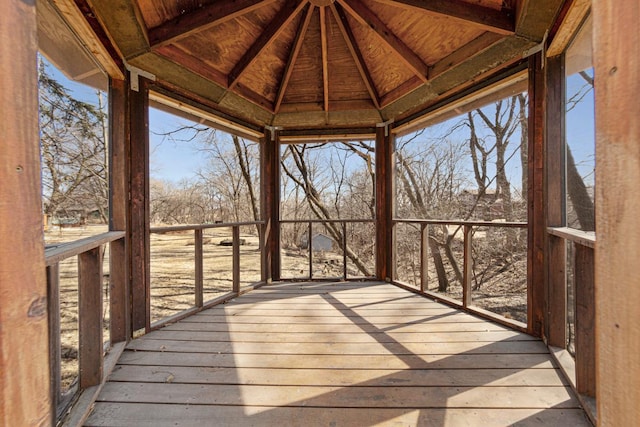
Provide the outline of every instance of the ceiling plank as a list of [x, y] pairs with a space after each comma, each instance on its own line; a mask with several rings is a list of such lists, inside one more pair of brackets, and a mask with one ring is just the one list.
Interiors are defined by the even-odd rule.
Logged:
[[479, 5], [458, 0], [376, 0], [377, 2], [393, 6], [417, 9], [437, 15], [445, 16], [463, 21], [487, 31], [499, 34], [508, 35], [514, 34], [515, 30], [515, 19], [511, 13], [490, 8]]
[[229, 74], [228, 79], [228, 85], [231, 90], [237, 85], [239, 79], [249, 66], [254, 62], [261, 52], [268, 48], [302, 9], [307, 4], [307, 0], [288, 0], [283, 7], [265, 29], [261, 35], [245, 53]]
[[169, 44], [196, 32], [205, 30], [260, 8], [277, 0], [221, 0], [205, 6], [203, 6], [196, 10], [177, 17], [149, 30], [148, 33], [150, 46], [155, 48]]
[[501, 41], [503, 37], [494, 33], [486, 32], [479, 37], [442, 59], [433, 65], [429, 78], [432, 79], [438, 76], [460, 64], [476, 56], [481, 55], [488, 49], [495, 44]]
[[380, 107], [380, 100], [372, 78], [368, 71], [360, 50], [356, 42], [343, 9], [335, 4], [331, 4], [330, 7], [349, 50], [355, 62], [356, 66], [367, 89], [373, 103], [378, 110]]
[[223, 87], [226, 85], [226, 76], [200, 59], [188, 53], [176, 46], [163, 46], [154, 52], [165, 57], [182, 66], [186, 67], [196, 73], [214, 82]]
[[329, 112], [329, 88], [328, 65], [328, 48], [327, 39], [326, 16], [326, 9], [324, 6], [319, 8], [320, 18], [321, 47], [322, 61], [323, 89], [324, 111]]
[[312, 15], [314, 10], [314, 6], [310, 4], [303, 19], [300, 24], [289, 57], [277, 95], [274, 107], [274, 111], [278, 113], [282, 104], [287, 87], [301, 48], [311, 20]]
[[414, 52], [401, 40], [382, 22], [378, 16], [359, 0], [337, 0], [344, 9], [347, 12], [363, 25], [372, 29], [379, 38], [391, 49], [395, 52], [400, 60], [421, 80], [426, 83], [429, 70], [429, 68], [415, 52]]

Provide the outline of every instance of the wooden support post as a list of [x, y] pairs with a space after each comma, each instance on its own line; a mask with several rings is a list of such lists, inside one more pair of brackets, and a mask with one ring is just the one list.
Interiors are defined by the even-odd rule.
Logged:
[[261, 181], [262, 189], [261, 193], [262, 201], [263, 218], [265, 222], [264, 230], [263, 271], [263, 281], [280, 281], [280, 225], [279, 220], [280, 210], [280, 162], [279, 131], [275, 129], [265, 129], [265, 135], [261, 142]]
[[596, 224], [595, 277], [597, 372], [597, 388], [598, 422], [599, 426], [629, 426], [638, 424], [640, 393], [640, 364], [638, 360], [640, 353], [640, 291], [636, 269], [640, 252], [640, 198], [636, 196], [640, 177], [640, 103], [638, 99], [640, 92], [640, 34], [636, 28], [640, 18], [640, 3], [633, 1], [599, 0], [592, 3], [594, 41], [596, 136]]
[[47, 307], [47, 288], [43, 244], [43, 226], [38, 117], [37, 68], [37, 30], [35, 1], [4, 0], [0, 17], [0, 116], [2, 120], [0, 131], [0, 295], [1, 302], [0, 320], [0, 425], [13, 426], [44, 426], [54, 424], [50, 387], [49, 343]]
[[544, 146], [546, 119], [545, 112], [546, 81], [544, 67], [544, 52], [540, 52], [529, 58], [529, 113], [528, 164], [528, 239], [528, 299], [527, 328], [529, 333], [535, 336], [541, 337], [544, 331], [545, 293], [545, 265], [544, 261], [546, 228], [545, 223], [544, 196]]
[[61, 395], [61, 349], [60, 326], [60, 310], [59, 287], [59, 263], [46, 267], [47, 286], [49, 329], [49, 344], [51, 399], [53, 408], [57, 408]]
[[203, 234], [203, 229], [195, 229], [194, 232], [195, 268], [195, 307], [203, 307]]
[[392, 222], [394, 201], [393, 182], [393, 164], [394, 142], [390, 124], [385, 123], [378, 126], [376, 131], [375, 156], [376, 222], [376, 275], [378, 279], [389, 281], [393, 279], [393, 259], [392, 255], [393, 249], [393, 226]]
[[81, 389], [100, 384], [102, 380], [103, 364], [102, 309], [102, 296], [103, 278], [102, 259], [103, 247], [100, 246], [78, 255], [78, 276], [79, 296], [78, 315], [79, 337], [79, 385]]
[[149, 201], [149, 145], [148, 122], [148, 88], [146, 79], [139, 77], [139, 91], [129, 91], [130, 149], [130, 219], [129, 238], [131, 271], [130, 276], [131, 280], [132, 324], [133, 331], [144, 328], [147, 332], [150, 327], [150, 286]]
[[472, 274], [472, 227], [468, 225], [464, 225], [463, 232], [464, 237], [463, 242], [464, 246], [463, 253], [463, 281], [462, 285], [463, 295], [462, 297], [463, 307], [467, 307], [472, 305], [472, 294], [471, 290]]
[[576, 387], [578, 392], [595, 398], [596, 389], [595, 372], [596, 368], [595, 355], [595, 331], [594, 270], [594, 252], [593, 248], [575, 244], [575, 321], [576, 339], [575, 343], [576, 367]]
[[313, 223], [309, 221], [308, 226], [308, 230], [307, 234], [308, 238], [307, 240], [308, 250], [308, 257], [309, 275], [309, 279], [313, 279], [313, 244], [312, 246], [313, 240]]
[[[111, 79], [109, 89], [109, 227], [109, 231], [126, 231], [129, 214], [129, 185], [128, 181], [129, 165], [129, 148], [128, 107], [127, 102], [128, 82], [123, 80], [115, 80]], [[131, 338], [129, 266], [127, 252], [127, 237], [110, 243], [110, 274], [109, 278], [110, 292], [110, 343], [124, 342]]]
[[[546, 226], [551, 227], [564, 227], [566, 223], [566, 173], [565, 100], [565, 75], [564, 54], [548, 59], [546, 68], [547, 88], [545, 156], [546, 181], [545, 186]], [[547, 235], [547, 252], [545, 260], [547, 265], [546, 286], [546, 323], [545, 336], [548, 344], [554, 346], [562, 348], [566, 348], [567, 298], [566, 275], [566, 243], [564, 239], [551, 235]]]
[[240, 289], [240, 231], [239, 226], [232, 226], [232, 268], [233, 287], [232, 291], [235, 293], [239, 293]]
[[429, 258], [430, 254], [429, 247], [429, 224], [421, 224], [421, 233], [420, 254], [421, 258], [420, 263], [420, 289], [423, 293], [428, 290], [429, 276]]

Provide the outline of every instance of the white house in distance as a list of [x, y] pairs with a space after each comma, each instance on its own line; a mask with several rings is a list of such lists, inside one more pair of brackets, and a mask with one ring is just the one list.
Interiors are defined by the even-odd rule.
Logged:
[[[315, 233], [312, 237], [312, 241], [311, 245], [313, 252], [325, 252], [333, 250], [334, 242], [332, 238], [322, 233]], [[308, 249], [308, 234], [306, 233], [301, 237], [300, 246], [303, 249]]]

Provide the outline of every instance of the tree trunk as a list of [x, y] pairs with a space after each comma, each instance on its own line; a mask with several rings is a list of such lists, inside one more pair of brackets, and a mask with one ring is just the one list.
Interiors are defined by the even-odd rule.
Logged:
[[567, 144], [567, 192], [578, 220], [580, 227], [583, 231], [595, 231], [594, 204], [588, 192], [585, 184], [577, 169], [570, 147]]

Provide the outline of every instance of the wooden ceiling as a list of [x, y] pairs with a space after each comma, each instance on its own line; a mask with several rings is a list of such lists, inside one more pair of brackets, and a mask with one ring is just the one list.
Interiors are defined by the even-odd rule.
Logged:
[[297, 129], [371, 126], [383, 121], [402, 118], [525, 57], [538, 46], [551, 26], [564, 0], [91, 0], [87, 0], [87, 13], [99, 21], [115, 46], [127, 63], [155, 75], [159, 85], [179, 92], [227, 115], [257, 126], [271, 125]]

